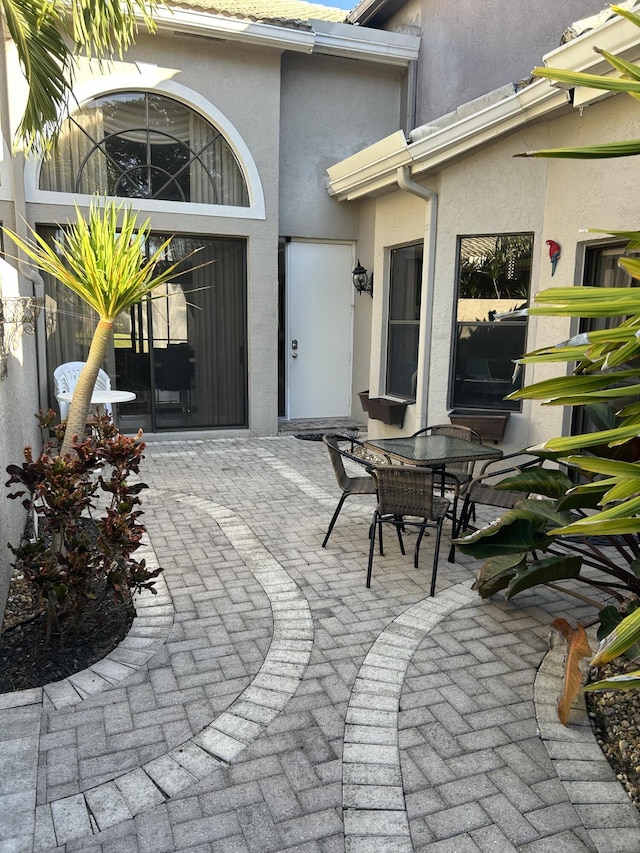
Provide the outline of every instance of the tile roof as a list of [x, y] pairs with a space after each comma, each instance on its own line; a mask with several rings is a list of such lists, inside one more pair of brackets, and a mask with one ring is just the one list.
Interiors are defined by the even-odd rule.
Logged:
[[169, 6], [194, 9], [223, 16], [256, 22], [292, 26], [304, 24], [312, 18], [331, 22], [344, 22], [347, 14], [345, 10], [298, 0], [169, 0]]

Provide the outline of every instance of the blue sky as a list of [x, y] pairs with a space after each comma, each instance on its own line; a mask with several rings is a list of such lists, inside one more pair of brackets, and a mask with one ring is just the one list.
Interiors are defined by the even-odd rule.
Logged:
[[350, 11], [358, 4], [358, 0], [311, 0], [311, 2], [317, 2], [321, 5], [325, 5], [331, 7], [343, 9]]

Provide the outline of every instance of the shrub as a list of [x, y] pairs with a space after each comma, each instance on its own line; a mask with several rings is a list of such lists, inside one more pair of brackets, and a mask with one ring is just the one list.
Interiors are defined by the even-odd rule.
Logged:
[[163, 569], [149, 569], [144, 561], [133, 558], [146, 529], [140, 521], [140, 492], [147, 487], [143, 482], [130, 482], [131, 475], [137, 475], [145, 447], [141, 431], [133, 438], [123, 436], [112, 423], [108, 415], [89, 419], [90, 433], [80, 440], [74, 439], [73, 452], [64, 456], [57, 454], [64, 435], [64, 425], [54, 426], [55, 414], [51, 410], [38, 416], [42, 428], [54, 436], [44, 444], [43, 452], [35, 458], [30, 447], [24, 449], [25, 462], [21, 466], [9, 465], [7, 487], [17, 487], [7, 497], [20, 500], [29, 513], [31, 531], [17, 547], [9, 546], [16, 559], [14, 564], [36, 588], [39, 602], [46, 611], [47, 639], [56, 634], [62, 645], [68, 635], [78, 629], [87, 601], [108, 593], [125, 600], [132, 592], [148, 589], [155, 593], [155, 579]]

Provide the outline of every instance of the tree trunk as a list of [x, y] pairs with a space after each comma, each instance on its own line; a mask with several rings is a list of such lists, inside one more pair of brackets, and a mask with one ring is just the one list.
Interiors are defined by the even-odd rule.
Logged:
[[83, 436], [91, 405], [91, 398], [99, 370], [104, 360], [108, 346], [113, 336], [114, 321], [101, 319], [96, 327], [85, 366], [80, 375], [74, 390], [67, 420], [65, 435], [61, 450], [62, 455], [71, 453], [74, 436]]

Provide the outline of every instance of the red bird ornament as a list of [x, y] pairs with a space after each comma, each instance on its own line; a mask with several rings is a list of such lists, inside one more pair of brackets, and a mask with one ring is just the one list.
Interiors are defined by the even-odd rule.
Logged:
[[553, 240], [547, 240], [546, 243], [549, 247], [549, 255], [551, 263], [551, 275], [553, 276], [555, 272], [558, 260], [561, 254], [561, 249], [560, 244]]

